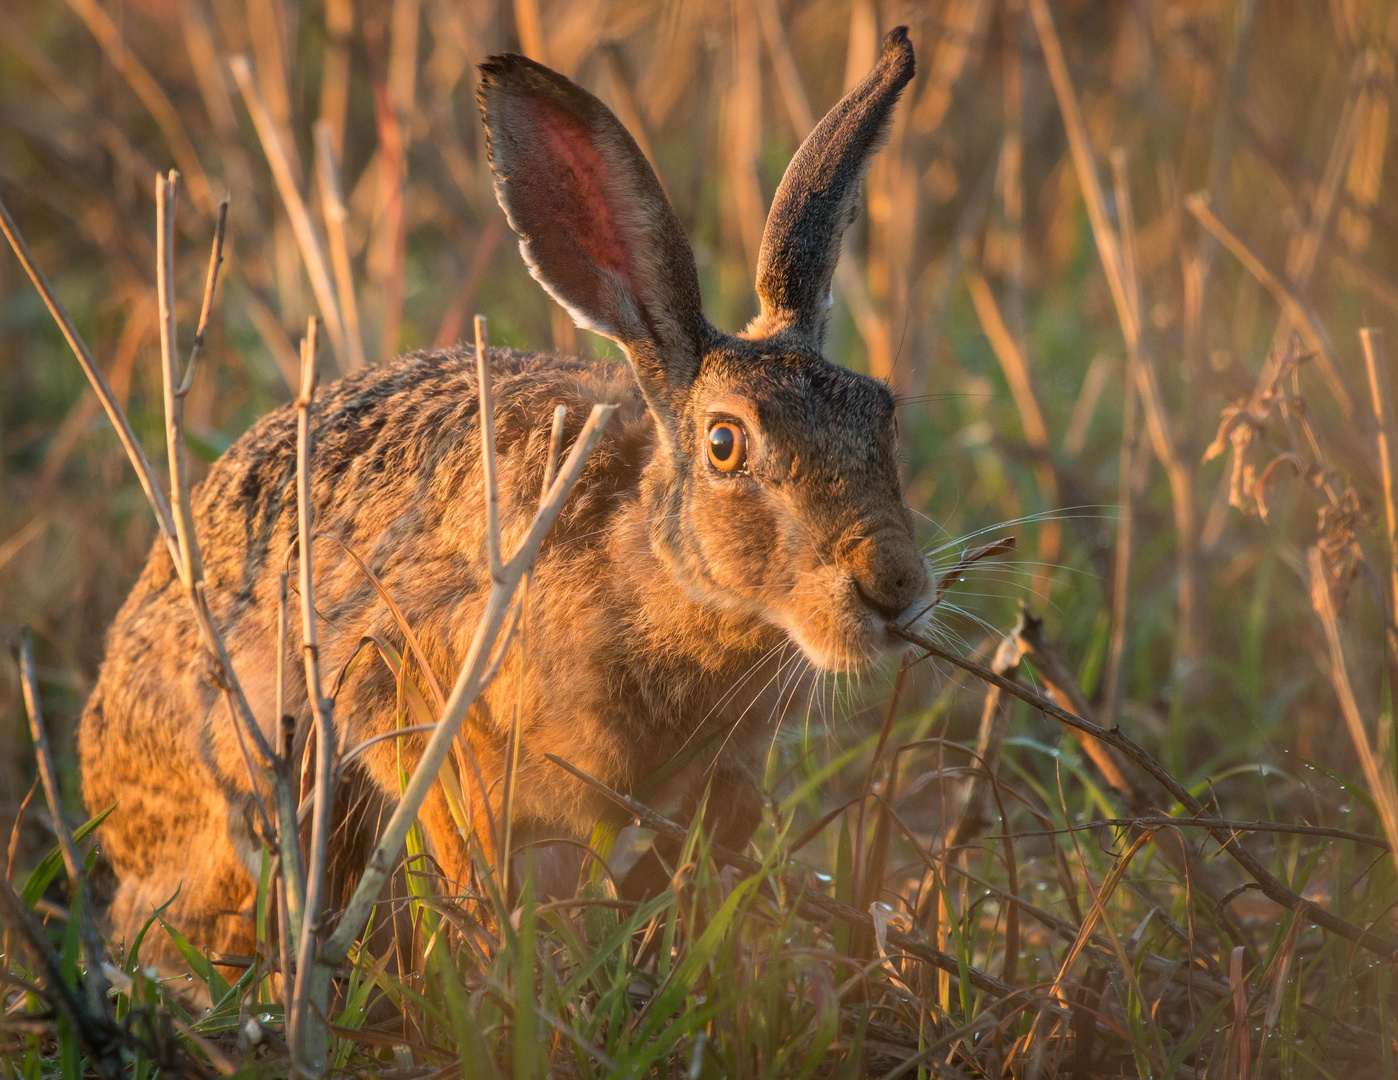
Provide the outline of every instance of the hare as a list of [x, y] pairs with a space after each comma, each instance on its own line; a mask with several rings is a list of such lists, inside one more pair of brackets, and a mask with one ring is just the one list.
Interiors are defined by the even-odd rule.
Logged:
[[[922, 625], [934, 587], [900, 491], [894, 397], [884, 383], [827, 362], [821, 354], [833, 272], [862, 178], [915, 64], [905, 27], [888, 34], [875, 68], [817, 125], [786, 170], [767, 221], [756, 274], [760, 314], [736, 336], [705, 320], [692, 251], [651, 167], [623, 126], [596, 97], [522, 55], [497, 55], [481, 65], [479, 95], [497, 194], [532, 274], [580, 325], [617, 341], [629, 365], [492, 349], [502, 523], [519, 531], [537, 505], [555, 405], [568, 406], [567, 442], [596, 402], [619, 405], [538, 559], [530, 592], [528, 663], [514, 650], [462, 729], [485, 780], [468, 786], [472, 810], [499, 813], [506, 739], [516, 707], [523, 709], [513, 835], [528, 842], [586, 837], [606, 803], [543, 756], [552, 752], [625, 792], [690, 753], [661, 796], [690, 802], [709, 789], [709, 822], [721, 843], [743, 847], [761, 818], [755, 771], [784, 709], [826, 671], [855, 671], [901, 645], [889, 628]], [[156, 907], [202, 947], [249, 954], [260, 851], [250, 779], [226, 707], [208, 677], [196, 627], [166, 549], [159, 543], [109, 633], [106, 659], [80, 725], [79, 746], [85, 803], [93, 813], [117, 803], [99, 836], [118, 881], [107, 918], [129, 941]], [[470, 642], [488, 588], [474, 353], [456, 348], [413, 353], [325, 386], [312, 407], [314, 531], [340, 540], [314, 548], [322, 670], [336, 673], [369, 634], [403, 645], [396, 622], [343, 544], [364, 559], [398, 603], [442, 685], [450, 685]], [[255, 715], [274, 738], [277, 578], [296, 534], [295, 411], [285, 406], [257, 423], [213, 467], [196, 494], [196, 519], [211, 606]], [[361, 661], [345, 677], [334, 709], [340, 746], [352, 747], [395, 726], [396, 680], [382, 663]], [[447, 880], [468, 881], [468, 849], [438, 788], [419, 817], [431, 852]], [[355, 760], [362, 783], [390, 803], [421, 742], [383, 740]], [[535, 871], [540, 890], [571, 896], [580, 862], [576, 844], [539, 845]], [[294, 632], [288, 646], [286, 706], [304, 737], [310, 712]], [[627, 886], [654, 889], [655, 865]]]

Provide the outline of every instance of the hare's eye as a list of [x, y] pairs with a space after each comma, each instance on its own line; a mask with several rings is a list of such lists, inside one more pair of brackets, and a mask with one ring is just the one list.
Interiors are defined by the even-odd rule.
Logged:
[[713, 467], [724, 472], [735, 472], [743, 469], [746, 461], [746, 438], [742, 427], [733, 421], [718, 421], [709, 428], [707, 440], [709, 460]]

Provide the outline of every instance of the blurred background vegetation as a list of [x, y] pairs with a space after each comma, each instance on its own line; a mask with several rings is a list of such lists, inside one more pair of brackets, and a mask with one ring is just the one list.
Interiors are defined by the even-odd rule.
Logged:
[[[766, 209], [789, 156], [822, 113], [869, 68], [889, 27], [909, 23], [919, 69], [872, 169], [836, 282], [827, 356], [889, 380], [900, 394], [907, 498], [943, 561], [955, 560], [962, 537], [1018, 536], [1015, 559], [980, 563], [951, 595], [946, 632], [987, 659], [1023, 602], [1042, 617], [1102, 722], [1120, 725], [1232, 818], [1269, 817], [1376, 830], [1332, 684], [1331, 657], [1313, 607], [1306, 549], [1320, 544], [1359, 710], [1392, 773], [1390, 547], [1369, 377], [1358, 329], [1391, 325], [1398, 310], [1398, 189], [1388, 179], [1398, 6], [1385, 0], [1054, 0], [1052, 7], [1112, 223], [1123, 238], [1138, 299], [1141, 345], [1130, 360], [1037, 27], [1025, 0], [12, 0], [0, 6], [0, 191], [158, 461], [162, 427], [154, 280], [154, 175], [182, 170], [180, 324], [191, 333], [216, 201], [229, 195], [228, 261], [204, 366], [186, 407], [187, 427], [207, 461], [291, 393], [297, 334], [331, 291], [347, 329], [325, 354], [332, 372], [466, 336], [473, 312], [487, 314], [495, 342], [616, 358], [615, 349], [574, 327], [526, 273], [492, 193], [474, 96], [476, 63], [492, 52], [519, 49], [580, 81], [615, 111], [651, 158], [694, 244], [710, 319], [735, 330], [756, 312], [751, 282]], [[96, 400], [18, 264], [4, 251], [0, 268], [0, 639], [34, 626], [48, 711], [62, 755], [101, 657], [104, 630], [144, 561], [154, 532], [148, 508]], [[926, 664], [913, 672], [901, 706], [916, 733], [974, 740], [982, 698]], [[867, 677], [801, 730], [830, 761], [877, 732], [890, 681]], [[0, 665], [0, 826], [12, 815], [33, 774], [14, 668]], [[1004, 753], [1030, 785], [1057, 785], [1057, 727], [1020, 706]], [[858, 793], [864, 765], [832, 772], [808, 808], [811, 819]], [[286, 182], [304, 198], [309, 245], [268, 167], [268, 133], [288, 151]], [[1251, 893], [1233, 901], [1239, 919], [1274, 920], [1278, 910]], [[1334, 899], [1357, 870], [1340, 858], [1319, 893]], [[248, 94], [260, 96], [268, 131], [255, 129]], [[1296, 857], [1263, 836], [1256, 845], [1282, 862]]]
[[[1142, 314], [1173, 458], [1188, 487], [1193, 534], [1182, 538], [1170, 481], [1138, 409], [1127, 406], [1125, 349], [1035, 32], [1018, 2], [732, 2], [222, 0], [34, 0], [0, 9], [0, 190], [159, 461], [160, 389], [154, 288], [153, 178], [158, 168], [180, 167], [189, 193], [181, 220], [183, 325], [192, 326], [216, 200], [230, 196], [229, 261], [205, 366], [187, 407], [188, 426], [208, 459], [289, 394], [296, 335], [318, 307], [298, 243], [227, 58], [245, 53], [331, 266], [312, 127], [324, 119], [337, 153], [364, 358], [369, 362], [463, 337], [478, 310], [504, 344], [606, 355], [605, 341], [578, 330], [527, 276], [491, 191], [474, 95], [474, 64], [493, 51], [521, 49], [585, 84], [616, 111], [652, 159], [695, 245], [710, 318], [735, 330], [756, 312], [751, 282], [767, 205], [790, 155], [817, 117], [872, 64], [882, 32], [900, 20], [911, 24], [920, 70], [867, 181], [866, 208], [846, 242], [827, 351], [832, 359], [890, 379], [902, 395], [908, 502], [925, 516], [928, 544], [1054, 510], [1056, 517], [1013, 525], [1024, 561], [1010, 574], [983, 566], [956, 599], [971, 617], [955, 628], [974, 645], [1024, 598], [1045, 615], [1099, 695], [1110, 651], [1122, 463], [1135, 501], [1119, 691], [1122, 720], [1161, 746], [1171, 764], [1209, 771], [1237, 755], [1295, 772], [1288, 751], [1349, 771], [1309, 601], [1303, 550], [1314, 538], [1317, 492], [1275, 469], [1268, 522], [1228, 506], [1230, 462], [1200, 463], [1224, 407], [1250, 394], [1273, 348], [1304, 353], [1268, 292], [1189, 215], [1184, 197], [1206, 190], [1216, 215], [1277, 273], [1292, 280], [1329, 332], [1348, 417], [1314, 363], [1301, 364], [1300, 384], [1327, 463], [1363, 497], [1361, 539], [1385, 565], [1379, 477], [1358, 326], [1385, 326], [1398, 306], [1394, 185], [1382, 182], [1391, 132], [1393, 4], [1360, 0], [1058, 2], [1055, 12], [1110, 197], [1109, 152], [1121, 149], [1133, 204]], [[153, 523], [106, 419], [20, 267], [6, 254], [0, 273], [0, 637], [33, 624], [59, 730], [77, 715], [101, 656], [103, 632], [147, 554]], [[1377, 715], [1382, 636], [1371, 629], [1354, 641], [1367, 716]], [[0, 753], [0, 804], [10, 811], [29, 782], [25, 753]], [[18, 689], [6, 668], [0, 746], [25, 745]], [[988, 318], [1023, 360], [1006, 368], [986, 332]], [[1351, 601], [1372, 622], [1371, 589], [1358, 588]], [[1180, 548], [1192, 549], [1193, 580], [1180, 581]]]

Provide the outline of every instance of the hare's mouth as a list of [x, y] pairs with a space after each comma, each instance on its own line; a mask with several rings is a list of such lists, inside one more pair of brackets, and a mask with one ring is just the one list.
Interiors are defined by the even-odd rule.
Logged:
[[930, 591], [893, 616], [876, 610], [865, 601], [852, 581], [838, 583], [823, 603], [813, 610], [776, 613], [778, 622], [814, 666], [835, 673], [854, 673], [869, 668], [880, 660], [885, 653], [906, 651], [909, 647], [902, 634], [921, 634], [933, 620], [935, 594]]

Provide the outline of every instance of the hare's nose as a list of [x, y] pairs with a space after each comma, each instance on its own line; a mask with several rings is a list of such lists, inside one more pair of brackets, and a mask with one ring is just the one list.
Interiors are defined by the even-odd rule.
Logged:
[[866, 605], [886, 618], [893, 618], [903, 611], [924, 592], [927, 582], [926, 565], [911, 538], [900, 529], [890, 528], [863, 539], [850, 550], [843, 562], [852, 575], [861, 597]]

